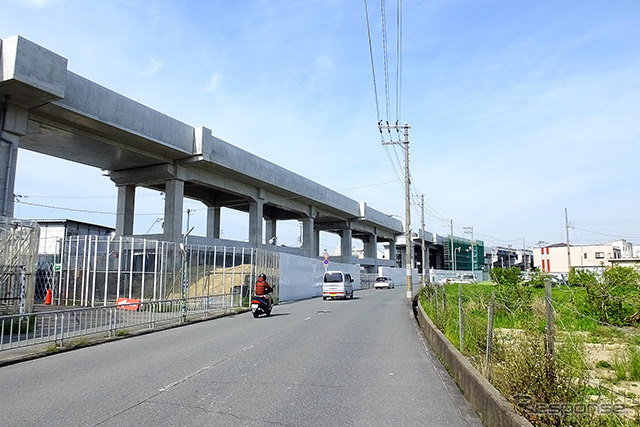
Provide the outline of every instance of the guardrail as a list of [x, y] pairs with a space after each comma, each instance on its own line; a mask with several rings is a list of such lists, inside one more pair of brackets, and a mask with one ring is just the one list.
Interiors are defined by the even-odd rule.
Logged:
[[51, 310], [20, 315], [10, 315], [0, 316], [0, 351], [41, 344], [52, 343], [57, 346], [62, 346], [66, 340], [99, 333], [108, 333], [108, 337], [113, 337], [120, 331], [124, 331], [129, 328], [142, 327], [154, 328], [157, 323], [175, 321], [181, 323], [199, 316], [206, 317], [216, 311], [220, 311], [241, 305], [240, 295], [227, 293], [205, 296], [120, 304], [96, 307], [79, 308], [63, 310]]

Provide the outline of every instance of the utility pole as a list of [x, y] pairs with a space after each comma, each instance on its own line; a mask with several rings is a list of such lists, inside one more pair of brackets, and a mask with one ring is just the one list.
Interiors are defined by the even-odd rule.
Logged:
[[427, 266], [425, 261], [426, 257], [426, 254], [424, 234], [425, 230], [424, 229], [425, 224], [424, 223], [424, 193], [421, 196], [421, 206], [422, 210], [421, 215], [421, 226], [422, 242], [421, 240], [422, 246], [422, 259], [421, 263], [422, 271], [422, 287], [426, 286], [426, 278]]
[[187, 291], [189, 287], [189, 277], [187, 274], [187, 248], [186, 244], [188, 236], [193, 230], [193, 227], [187, 231], [183, 238], [183, 242], [179, 246], [181, 251], [182, 261], [182, 273], [181, 296], [181, 323], [186, 322], [187, 314]]
[[[405, 165], [405, 249], [406, 255], [405, 260], [407, 287], [406, 295], [408, 299], [413, 299], [412, 286], [412, 248], [411, 229], [410, 206], [410, 183], [409, 160], [409, 131], [410, 127], [406, 121], [403, 125], [392, 125], [379, 123], [378, 127], [381, 133], [383, 129], [391, 130], [392, 129], [398, 130], [402, 129], [404, 132], [404, 140], [402, 144], [404, 149]], [[400, 144], [399, 142], [395, 142], [383, 142], [382, 145], [396, 144]]]
[[[187, 225], [186, 227], [188, 232], [187, 235], [189, 234], [190, 226], [190, 215], [192, 214], [192, 210], [191, 209], [187, 209], [186, 211], [187, 215]], [[185, 246], [186, 244], [186, 234], [185, 236]]]
[[569, 240], [569, 230], [568, 217], [567, 208], [565, 208], [565, 217], [566, 237], [567, 250], [568, 264], [568, 272], [570, 272], [572, 266], [571, 265], [570, 245]]

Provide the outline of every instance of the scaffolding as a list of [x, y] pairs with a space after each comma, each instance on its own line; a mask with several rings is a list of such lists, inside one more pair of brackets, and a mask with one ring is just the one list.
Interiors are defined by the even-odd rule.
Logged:
[[22, 314], [31, 312], [33, 308], [34, 292], [34, 275], [39, 239], [39, 226], [35, 221], [17, 220], [12, 218], [0, 217], [0, 314]]

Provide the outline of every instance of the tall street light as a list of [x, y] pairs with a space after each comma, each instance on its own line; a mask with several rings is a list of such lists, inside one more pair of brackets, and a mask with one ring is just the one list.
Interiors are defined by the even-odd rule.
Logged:
[[471, 263], [471, 271], [474, 272], [475, 268], [474, 269], [475, 264], [474, 245], [473, 229], [472, 225], [467, 227], [463, 227], [464, 233], [471, 234], [471, 258], [472, 256]]

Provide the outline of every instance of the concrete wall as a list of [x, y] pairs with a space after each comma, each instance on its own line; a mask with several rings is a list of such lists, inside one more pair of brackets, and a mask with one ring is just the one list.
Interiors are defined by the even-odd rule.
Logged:
[[415, 297], [414, 302], [414, 311], [423, 334], [438, 357], [448, 369], [451, 375], [464, 395], [481, 419], [484, 425], [505, 427], [518, 426], [531, 426], [530, 422], [517, 412], [511, 403], [506, 400], [471, 364], [449, 341], [436, 327], [427, 316]]
[[[322, 277], [325, 270], [323, 261], [319, 259], [314, 259], [290, 254], [280, 253], [280, 286], [279, 293], [280, 301], [292, 301], [321, 296], [322, 292]], [[360, 289], [360, 265], [355, 265], [330, 262], [328, 270], [341, 270], [350, 273], [354, 279], [353, 286], [355, 290]]]
[[[406, 287], [407, 280], [406, 277], [406, 268], [402, 267], [379, 267], [379, 275], [387, 276], [391, 278], [395, 283], [396, 287]], [[418, 272], [418, 269], [412, 269], [412, 285], [415, 286], [420, 284], [421, 276]]]

